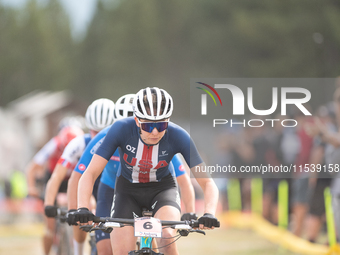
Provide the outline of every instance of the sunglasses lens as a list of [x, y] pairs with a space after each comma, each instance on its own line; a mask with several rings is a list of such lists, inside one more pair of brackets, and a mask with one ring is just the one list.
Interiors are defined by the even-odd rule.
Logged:
[[141, 129], [145, 131], [150, 133], [151, 131], [152, 133], [153, 127], [152, 123], [141, 123]]
[[165, 131], [163, 130], [167, 129], [168, 126], [168, 122], [158, 122], [157, 125], [158, 123], [158, 128], [156, 124], [156, 127], [159, 132]]
[[142, 130], [147, 131], [145, 132], [151, 133], [155, 127], [159, 132], [161, 132], [168, 128], [168, 122], [150, 122], [146, 123], [140, 122]]

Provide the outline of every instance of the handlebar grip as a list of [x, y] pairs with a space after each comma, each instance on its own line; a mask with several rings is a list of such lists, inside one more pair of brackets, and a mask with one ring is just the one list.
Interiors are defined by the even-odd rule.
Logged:
[[199, 227], [199, 223], [198, 220], [191, 220], [191, 223], [189, 225], [193, 228], [198, 228]]
[[93, 222], [98, 223], [103, 222], [103, 218], [101, 217], [95, 216], [93, 220]]

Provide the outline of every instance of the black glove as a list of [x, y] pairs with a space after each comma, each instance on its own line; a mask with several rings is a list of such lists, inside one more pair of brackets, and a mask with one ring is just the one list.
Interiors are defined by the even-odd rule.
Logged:
[[219, 227], [220, 225], [220, 223], [215, 216], [209, 213], [205, 213], [203, 216], [198, 219], [199, 224], [203, 224], [205, 228], [206, 227], [210, 228], [213, 227]]
[[197, 216], [196, 213], [184, 213], [181, 217], [181, 221], [184, 221], [197, 220]]
[[75, 209], [71, 209], [67, 212], [66, 217], [67, 218], [66, 221], [69, 225], [78, 225], [76, 221], [75, 220], [75, 212], [77, 212], [77, 210]]
[[74, 214], [75, 218], [74, 217], [75, 222], [86, 223], [89, 221], [93, 221], [93, 220], [95, 216], [92, 212], [90, 212], [88, 208], [82, 207], [83, 208], [79, 208]]
[[58, 212], [58, 207], [56, 206], [45, 206], [44, 211], [45, 211], [45, 215], [48, 217], [49, 217], [53, 218], [57, 216]]

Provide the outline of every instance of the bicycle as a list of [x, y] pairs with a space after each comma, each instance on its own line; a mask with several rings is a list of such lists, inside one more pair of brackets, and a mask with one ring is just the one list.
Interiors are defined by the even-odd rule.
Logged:
[[[73, 247], [72, 228], [68, 227], [67, 223], [66, 225], [67, 219], [67, 214], [68, 210], [63, 206], [59, 206], [61, 207], [55, 207], [52, 213], [55, 216], [51, 216], [56, 219], [55, 230], [53, 234], [53, 243], [51, 249], [52, 253], [58, 255], [73, 255]], [[37, 199], [43, 203], [44, 203], [44, 196], [42, 195], [29, 195], [27, 196], [33, 198]], [[60, 203], [60, 201], [57, 202]]]
[[72, 228], [71, 228], [66, 224], [67, 220], [67, 212], [68, 212], [66, 208], [61, 207], [56, 209], [56, 229], [54, 237], [53, 245], [52, 249], [55, 250], [56, 255], [72, 255], [73, 253], [72, 232]]
[[[59, 255], [69, 255], [73, 254], [73, 241], [72, 228], [68, 227], [69, 226], [63, 223], [69, 223], [68, 218], [68, 212], [66, 208], [60, 207], [59, 208], [55, 208], [55, 217], [57, 221], [56, 232], [54, 240], [54, 246], [56, 250], [56, 254]], [[90, 255], [97, 255], [97, 250], [95, 238], [94, 234], [90, 233], [89, 243], [90, 247]]]
[[[163, 227], [169, 227], [175, 229], [177, 229], [178, 235], [173, 237], [175, 240], [167, 245], [169, 245], [177, 241], [180, 237], [184, 236], [188, 236], [192, 232], [200, 233], [205, 235], [204, 231], [197, 229], [199, 226], [198, 220], [184, 221], [162, 221], [156, 218], [145, 216], [133, 219], [128, 219], [105, 217], [94, 217], [93, 222], [95, 223], [92, 225], [85, 225], [79, 227], [84, 231], [89, 232], [97, 230], [101, 230], [109, 234], [114, 228], [120, 228], [126, 226], [134, 226], [135, 236], [139, 237], [141, 238], [138, 249], [129, 252], [128, 255], [165, 255], [161, 253], [154, 252], [152, 246], [152, 242], [154, 238], [161, 238], [162, 230]], [[219, 221], [217, 226], [219, 228]], [[98, 226], [94, 224], [99, 223]], [[158, 247], [158, 249], [165, 247]]]

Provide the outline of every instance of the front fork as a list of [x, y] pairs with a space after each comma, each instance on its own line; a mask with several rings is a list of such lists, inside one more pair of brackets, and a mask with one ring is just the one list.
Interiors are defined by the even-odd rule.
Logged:
[[151, 250], [152, 246], [152, 238], [148, 237], [141, 237], [140, 240], [140, 249], [146, 248], [150, 248]]

